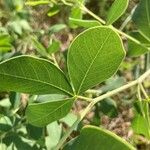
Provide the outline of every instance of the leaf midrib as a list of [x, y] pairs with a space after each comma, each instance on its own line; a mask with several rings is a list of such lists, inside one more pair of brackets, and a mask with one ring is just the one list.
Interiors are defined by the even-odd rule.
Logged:
[[59, 87], [44, 81], [34, 79], [30, 78], [23, 77], [19, 76], [12, 75], [4, 73], [0, 73], [0, 75], [11, 77], [16, 78], [27, 80], [40, 83], [48, 85], [60, 90], [70, 95], [73, 95], [71, 93]]
[[92, 66], [100, 52], [104, 45], [107, 41], [111, 34], [111, 30], [108, 35], [101, 46], [94, 58], [90, 65], [89, 66], [85, 74], [85, 75], [82, 80], [79, 88], [77, 94], [79, 94], [79, 93], [86, 78], [88, 73], [89, 73], [90, 70]]

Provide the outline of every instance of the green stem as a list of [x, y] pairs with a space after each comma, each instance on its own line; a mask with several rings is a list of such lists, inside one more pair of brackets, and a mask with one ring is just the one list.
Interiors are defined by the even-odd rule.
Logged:
[[89, 103], [89, 105], [83, 110], [79, 113], [79, 115], [78, 119], [74, 122], [73, 126], [68, 129], [68, 131], [66, 131], [65, 135], [64, 135], [56, 147], [55, 150], [59, 150], [62, 146], [63, 144], [74, 129], [86, 115], [92, 108], [96, 103], [106, 98], [116, 95], [118, 93], [123, 91], [136, 85], [143, 82], [150, 74], [150, 69], [142, 75], [137, 79], [121, 87], [111, 91], [98, 97], [93, 99], [91, 103]]
[[96, 15], [88, 9], [81, 3], [79, 3], [80, 9], [87, 13], [100, 22], [100, 23], [105, 24], [107, 23], [102, 19]]
[[111, 28], [119, 34], [126, 37], [127, 38], [136, 43], [141, 45], [141, 42], [129, 35], [117, 29], [111, 25], [110, 28]]
[[55, 65], [59, 68], [59, 66], [54, 54], [51, 54], [51, 56]]
[[73, 6], [73, 3], [68, 2], [65, 0], [61, 0], [63, 4], [67, 5], [68, 6]]
[[90, 89], [85, 92], [85, 93], [97, 95], [98, 96], [102, 94], [104, 92], [101, 90]]
[[[101, 23], [105, 25], [106, 23], [106, 21], [105, 21], [98, 16], [96, 15], [88, 9], [81, 3], [78, 3], [81, 10], [82, 10], [90, 15]], [[129, 35], [117, 29], [111, 25], [109, 25], [109, 27], [118, 33], [124, 36], [134, 42], [138, 44], [141, 44], [141, 42]]]
[[146, 92], [142, 84], [140, 83], [139, 85], [141, 89], [141, 90], [143, 93], [143, 94], [146, 99], [149, 99], [149, 97]]
[[78, 98], [82, 100], [84, 100], [88, 102], [91, 102], [92, 100], [93, 99], [82, 96], [76, 96], [76, 98]]

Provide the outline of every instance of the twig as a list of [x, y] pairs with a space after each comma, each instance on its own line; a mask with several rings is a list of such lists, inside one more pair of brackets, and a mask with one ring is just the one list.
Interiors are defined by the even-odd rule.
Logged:
[[112, 96], [117, 94], [118, 93], [123, 91], [136, 85], [143, 82], [149, 75], [150, 77], [150, 69], [142, 75], [137, 79], [121, 87], [111, 91], [98, 97], [93, 99], [91, 103], [89, 103], [89, 104], [84, 110], [79, 113], [79, 115], [78, 119], [74, 122], [73, 126], [68, 129], [68, 130], [62, 138], [56, 147], [55, 150], [59, 150], [62, 146], [63, 144], [74, 129], [79, 123], [86, 115], [92, 108], [96, 103], [104, 99]]
[[84, 100], [88, 102], [91, 102], [92, 100], [92, 99], [87, 97], [81, 96], [76, 96], [76, 98], [78, 98], [82, 100]]
[[102, 94], [104, 92], [101, 90], [90, 89], [85, 92], [85, 93], [98, 95], [98, 96]]
[[[84, 6], [83, 4], [79, 3], [78, 3], [81, 10], [82, 10], [90, 15], [101, 23], [105, 25], [106, 23], [107, 22], [103, 20], [103, 19], [96, 15]], [[119, 30], [111, 25], [109, 25], [109, 27], [118, 33], [124, 36], [134, 42], [138, 44], [142, 45], [141, 42], [127, 34]]]

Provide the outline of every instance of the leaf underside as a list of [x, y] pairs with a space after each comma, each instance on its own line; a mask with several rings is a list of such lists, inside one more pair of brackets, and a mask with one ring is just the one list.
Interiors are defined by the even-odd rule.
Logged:
[[133, 16], [133, 20], [135, 23], [138, 29], [150, 40], [150, 0], [141, 0], [135, 11]]
[[113, 23], [124, 13], [127, 8], [129, 1], [130, 0], [115, 0], [111, 7], [109, 11], [108, 10], [107, 20], [106, 24], [109, 25]]
[[75, 98], [69, 98], [71, 99], [67, 99], [55, 101], [49, 102], [30, 104], [29, 105], [26, 110], [26, 113], [27, 119], [31, 124], [36, 126], [41, 127], [45, 126], [54, 121], [58, 120], [62, 118], [69, 113], [70, 110], [72, 106], [74, 99]]
[[141, 32], [135, 31], [137, 32], [131, 32], [131, 33], [130, 35], [141, 42], [143, 44], [138, 44], [130, 40], [128, 42], [128, 54], [127, 52], [128, 56], [135, 57], [141, 56], [143, 54], [147, 53], [149, 51], [148, 46], [150, 46], [150, 41], [149, 41], [143, 37], [140, 33]]
[[135, 150], [135, 148], [133, 147], [123, 139], [120, 138], [120, 137], [109, 131], [108, 130], [93, 126], [88, 125], [81, 130], [81, 134], [80, 135], [70, 147], [69, 146], [65, 146], [67, 147], [63, 149], [66, 150], [110, 150], [108, 149], [115, 150]]
[[38, 95], [41, 94], [46, 94], [57, 93], [62, 94], [71, 95], [72, 91], [72, 89], [64, 74], [53, 64], [43, 59], [36, 58], [29, 56], [18, 56], [20, 57], [15, 57], [8, 60], [4, 62], [0, 63], [0, 91], [13, 91], [25, 93], [34, 94]]
[[99, 83], [100, 83], [112, 76], [117, 70], [125, 55], [125, 51], [123, 47], [122, 42], [120, 38], [117, 33], [116, 33], [111, 29], [107, 27], [94, 27], [89, 29], [77, 36], [70, 46], [68, 54], [68, 67], [69, 75], [74, 87], [77, 94], [81, 93], [91, 88]]

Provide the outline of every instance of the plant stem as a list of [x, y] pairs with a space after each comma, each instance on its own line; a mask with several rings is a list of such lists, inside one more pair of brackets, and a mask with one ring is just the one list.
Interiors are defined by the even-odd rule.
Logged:
[[87, 13], [100, 22], [100, 23], [105, 24], [107, 23], [102, 19], [96, 15], [88, 9], [81, 3], [78, 5], [80, 5], [80, 9]]
[[[106, 21], [105, 21], [98, 16], [96, 15], [87, 8], [81, 3], [79, 3], [80, 9], [87, 13], [97, 20], [101, 23], [105, 25], [106, 23]], [[109, 25], [109, 27], [118, 33], [124, 36], [134, 42], [138, 44], [141, 44], [141, 42], [127, 34], [119, 30], [111, 25]]]
[[70, 6], [73, 6], [73, 3], [68, 2], [65, 0], [61, 0], [63, 4]]
[[55, 150], [59, 150], [62, 146], [71, 133], [74, 129], [80, 122], [89, 111], [89, 109], [90, 111], [93, 106], [93, 102], [91, 102], [84, 110], [79, 113], [78, 118], [71, 127], [67, 130], [65, 134], [59, 142], [57, 146], [56, 145]]
[[121, 35], [122, 35], [134, 42], [138, 44], [141, 44], [141, 42], [129, 35], [117, 29], [111, 25], [110, 28], [111, 28], [115, 31]]
[[75, 97], [83, 100], [84, 100], [88, 102], [91, 102], [92, 100], [92, 99], [87, 97], [81, 96], [77, 96]]
[[51, 54], [54, 64], [59, 68], [59, 66], [56, 59], [54, 54]]
[[117, 94], [118, 93], [123, 91], [136, 85], [143, 82], [149, 75], [150, 77], [150, 69], [147, 71], [137, 79], [121, 87], [106, 93], [107, 94], [104, 94], [98, 97], [93, 99], [91, 103], [89, 103], [89, 105], [83, 110], [79, 113], [79, 115], [78, 119], [74, 122], [73, 126], [68, 129], [69, 130], [65, 132], [67, 133], [62, 138], [56, 147], [55, 150], [59, 150], [68, 137], [74, 129], [79, 123], [86, 115], [92, 108], [96, 103], [104, 99], [112, 96]]
[[104, 92], [100, 90], [98, 90], [90, 89], [85, 92], [86, 93], [91, 94], [100, 95]]
[[143, 93], [143, 94], [146, 99], [149, 99], [149, 97], [146, 92], [142, 84], [140, 83], [139, 85], [141, 89], [141, 90]]

